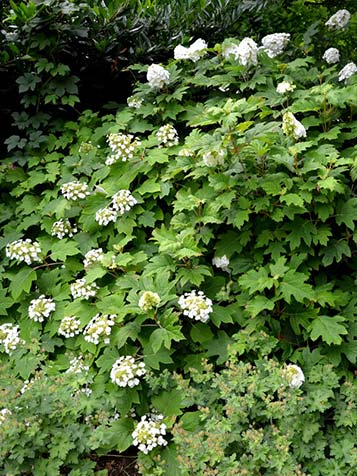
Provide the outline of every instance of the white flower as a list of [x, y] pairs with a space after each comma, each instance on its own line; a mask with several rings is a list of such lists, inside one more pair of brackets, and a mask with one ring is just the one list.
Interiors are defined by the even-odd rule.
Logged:
[[243, 39], [235, 50], [235, 58], [238, 59], [239, 63], [244, 66], [256, 65], [258, 63], [257, 58], [258, 47], [256, 43], [253, 39], [247, 37]]
[[283, 126], [282, 124], [283, 131], [286, 135], [290, 135], [296, 139], [296, 140], [303, 137], [306, 137], [306, 131], [304, 127], [301, 122], [299, 122], [291, 112], [288, 112], [283, 115]]
[[168, 147], [170, 147], [178, 144], [179, 140], [177, 132], [175, 128], [171, 125], [167, 124], [168, 125], [161, 126], [157, 132], [156, 135], [158, 139], [159, 144]]
[[178, 152], [178, 156], [188, 157], [192, 157], [193, 155], [193, 151], [187, 148], [183, 148]]
[[302, 370], [299, 366], [292, 364], [288, 364], [284, 372], [285, 375], [289, 383], [290, 388], [300, 388], [304, 382], [305, 378]]
[[205, 53], [204, 51], [207, 47], [207, 43], [202, 39], [198, 39], [191, 45], [188, 48], [181, 45], [178, 45], [174, 50], [174, 58], [178, 60], [181, 59], [187, 59], [191, 60], [195, 62], [199, 60]]
[[78, 355], [80, 356], [73, 358], [70, 362], [70, 366], [66, 371], [66, 373], [74, 373], [76, 374], [85, 373], [89, 371], [89, 366], [85, 365], [84, 364], [82, 355]]
[[157, 293], [149, 291], [145, 291], [142, 295], [139, 300], [138, 305], [143, 311], [148, 311], [158, 306], [161, 300], [159, 295]]
[[280, 94], [284, 94], [288, 92], [292, 92], [297, 87], [291, 83], [287, 82], [288, 81], [283, 81], [277, 85], [276, 91]]
[[133, 445], [138, 446], [139, 450], [146, 454], [153, 449], [158, 446], [167, 446], [167, 441], [163, 437], [166, 433], [166, 425], [162, 423], [163, 415], [152, 415], [145, 415], [143, 416], [132, 434], [133, 440]]
[[149, 83], [150, 86], [154, 89], [161, 89], [164, 85], [169, 83], [170, 75], [170, 74], [166, 69], [161, 66], [157, 64], [153, 64], [148, 67], [147, 75], [147, 79]]
[[28, 309], [29, 317], [36, 322], [43, 322], [45, 318], [49, 317], [51, 313], [55, 311], [56, 306], [52, 298], [46, 298], [45, 295], [42, 295], [37, 299], [32, 300]]
[[329, 64], [333, 64], [339, 62], [340, 58], [339, 50], [336, 48], [329, 48], [324, 52], [323, 59]]
[[229, 56], [234, 56], [235, 59], [239, 58], [238, 57], [237, 53], [238, 45], [232, 43], [224, 47], [222, 51], [222, 56], [227, 60], [231, 57]]
[[73, 237], [76, 232], [78, 231], [76, 227], [71, 225], [70, 221], [67, 219], [60, 219], [60, 220], [56, 222], [53, 224], [51, 232], [52, 236], [56, 236], [57, 238], [62, 239], [66, 236], [71, 237]]
[[348, 79], [354, 74], [357, 72], [357, 67], [355, 63], [351, 62], [344, 66], [344, 68], [339, 72], [339, 76], [338, 80], [341, 81], [345, 81]]
[[329, 29], [342, 29], [347, 25], [349, 21], [351, 16], [348, 10], [344, 9], [337, 11], [334, 15], [333, 14], [325, 24]]
[[137, 201], [130, 192], [129, 190], [119, 190], [112, 198], [112, 207], [118, 214], [122, 215], [126, 212], [130, 210], [133, 206], [137, 204]]
[[0, 344], [2, 344], [4, 348], [5, 353], [11, 355], [12, 351], [16, 349], [19, 344], [24, 344], [24, 342], [19, 336], [19, 326], [15, 325], [11, 323], [5, 323], [0, 326]]
[[190, 59], [189, 48], [183, 46], [183, 45], [179, 45], [174, 48], [174, 59], [178, 60], [182, 60]]
[[118, 212], [110, 207], [106, 207], [97, 211], [96, 214], [95, 220], [101, 225], [107, 226], [110, 222], [116, 222], [116, 221], [118, 217]]
[[140, 382], [138, 377], [144, 376], [146, 372], [144, 363], [136, 363], [134, 357], [130, 356], [123, 356], [118, 359], [113, 365], [110, 375], [112, 382], [116, 384], [121, 387], [133, 387], [139, 384]]
[[120, 160], [124, 162], [133, 157], [135, 151], [140, 144], [140, 141], [135, 138], [132, 134], [112, 133], [108, 135], [108, 142], [110, 147], [114, 154], [108, 157], [106, 161], [106, 165], [111, 165], [116, 162]]
[[95, 263], [100, 262], [101, 262], [104, 256], [103, 249], [101, 248], [96, 248], [98, 249], [94, 249], [90, 250], [85, 254], [83, 264], [85, 268], [86, 268]]
[[1, 425], [6, 421], [7, 417], [11, 415], [13, 413], [9, 410], [10, 409], [4, 408], [0, 410], [0, 425]]
[[282, 53], [288, 42], [290, 38], [290, 34], [286, 33], [276, 33], [265, 36], [262, 40], [263, 48], [271, 59]]
[[127, 103], [128, 107], [136, 109], [139, 109], [141, 106], [143, 102], [143, 100], [135, 97], [136, 96], [131, 96], [127, 98]]
[[183, 314], [194, 320], [198, 320], [204, 323], [209, 319], [209, 315], [212, 311], [212, 301], [204, 295], [202, 291], [198, 291], [194, 290], [189, 293], [185, 293], [184, 295], [180, 296], [178, 303], [182, 310], [183, 310]]
[[20, 388], [20, 393], [23, 394], [33, 386], [36, 380], [38, 380], [38, 377], [34, 377], [36, 378], [32, 378], [29, 380], [25, 380], [21, 389]]
[[39, 254], [41, 253], [41, 249], [39, 243], [35, 241], [33, 242], [29, 239], [20, 239], [6, 245], [6, 256], [11, 259], [15, 259], [19, 261], [23, 261], [29, 265], [36, 261], [41, 261]]
[[77, 318], [73, 316], [65, 316], [61, 321], [58, 331], [59, 334], [64, 336], [66, 338], [74, 337], [74, 336], [79, 334], [80, 332], [80, 320]]
[[224, 255], [220, 257], [215, 257], [212, 259], [212, 263], [215, 267], [220, 268], [224, 271], [229, 271], [228, 265], [229, 267], [230, 262], [227, 256], [225, 255]]
[[224, 163], [224, 158], [225, 154], [224, 150], [218, 150], [220, 151], [213, 150], [205, 153], [204, 153], [202, 158], [204, 165], [208, 166], [209, 167], [215, 167], [219, 165], [223, 165]]
[[87, 342], [93, 343], [97, 345], [101, 337], [104, 337], [104, 343], [108, 344], [111, 340], [107, 337], [111, 334], [112, 325], [113, 327], [116, 316], [114, 315], [100, 314], [96, 314], [91, 320], [88, 324], [84, 330], [84, 337]]
[[99, 289], [97, 285], [95, 283], [87, 284], [84, 278], [76, 280], [74, 283], [73, 282], [70, 286], [71, 292], [73, 299], [80, 298], [86, 299], [87, 300], [91, 298], [96, 296], [97, 289]]
[[86, 183], [76, 182], [68, 182], [61, 187], [61, 192], [64, 197], [68, 200], [72, 200], [75, 201], [79, 199], [83, 199], [88, 195], [91, 193], [88, 190], [88, 186]]
[[92, 394], [93, 391], [87, 386], [87, 385], [79, 389], [79, 392], [82, 393], [88, 397]]

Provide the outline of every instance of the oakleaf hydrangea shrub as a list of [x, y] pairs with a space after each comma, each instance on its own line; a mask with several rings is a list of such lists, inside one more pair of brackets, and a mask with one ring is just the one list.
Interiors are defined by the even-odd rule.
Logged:
[[[340, 465], [342, 475], [354, 464], [353, 452], [342, 458], [339, 444], [346, 429], [356, 424], [354, 404], [344, 407], [356, 361], [356, 235], [355, 224], [357, 200], [353, 183], [357, 175], [355, 136], [356, 76], [353, 66], [325, 61], [293, 47], [293, 33], [278, 31], [260, 38], [228, 38], [221, 44], [198, 47], [198, 58], [187, 51], [163, 65], [136, 66], [143, 79], [128, 96], [135, 107], [121, 106], [117, 113], [104, 116], [88, 111], [49, 135], [38, 149], [26, 148], [27, 166], [5, 161], [2, 179], [8, 191], [7, 203], [1, 206], [3, 259], [1, 281], [1, 360], [10, 362], [10, 373], [27, 383], [41, 370], [61, 380], [65, 374], [81, 378], [82, 386], [76, 390], [90, 402], [107, 401], [114, 420], [95, 435], [91, 447], [100, 452], [123, 451], [135, 446], [143, 459], [142, 474], [175, 475], [181, 449], [193, 434], [177, 436], [181, 427], [192, 433], [204, 422], [220, 461], [209, 452], [197, 467], [207, 462], [209, 470], [227, 476], [239, 454], [251, 455], [241, 470], [252, 472], [283, 471], [280, 460], [286, 464], [286, 474], [335, 475], [324, 465], [311, 466], [320, 447], [315, 433], [323, 429], [329, 465]], [[240, 350], [242, 361], [226, 368], [234, 335], [258, 337], [262, 331], [275, 340], [274, 354], [261, 352], [268, 345], [257, 337], [256, 349]], [[237, 372], [241, 393], [228, 386], [233, 401], [223, 410], [218, 383], [230, 372]], [[228, 439], [230, 412], [239, 420], [248, 404], [254, 409]], [[195, 377], [197, 384], [209, 382], [208, 404], [200, 402], [206, 388], [194, 386], [196, 401], [184, 385]], [[16, 417], [15, 395], [5, 406]], [[198, 411], [198, 423], [190, 424], [190, 413]], [[268, 440], [274, 441], [274, 452], [268, 452]], [[265, 453], [256, 452], [258, 442]], [[327, 386], [322, 364], [326, 366]]]

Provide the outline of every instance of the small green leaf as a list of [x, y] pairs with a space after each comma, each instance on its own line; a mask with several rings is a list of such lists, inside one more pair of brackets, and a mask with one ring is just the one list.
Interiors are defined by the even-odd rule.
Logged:
[[257, 295], [250, 299], [246, 306], [246, 308], [251, 317], [255, 317], [259, 314], [264, 310], [273, 310], [275, 305], [274, 299], [270, 299], [266, 297], [261, 295]]
[[336, 223], [340, 226], [343, 222], [352, 232], [355, 228], [355, 222], [357, 219], [357, 198], [352, 198], [344, 202], [345, 201], [340, 201], [336, 209]]
[[31, 287], [33, 281], [35, 281], [37, 276], [35, 271], [32, 269], [27, 267], [19, 270], [13, 277], [10, 284], [9, 288], [10, 292], [14, 299], [16, 299], [20, 296], [23, 291], [27, 293], [30, 291]]
[[174, 390], [162, 392], [160, 395], [152, 397], [152, 403], [156, 410], [162, 413], [167, 417], [180, 415], [182, 413], [180, 409], [183, 405], [183, 396], [182, 391], [178, 389], [174, 389]]
[[308, 275], [294, 271], [295, 270], [289, 270], [285, 275], [282, 280], [279, 284], [279, 288], [281, 292], [282, 297], [290, 304], [292, 296], [295, 300], [299, 302], [304, 302], [305, 299], [314, 300], [315, 295], [313, 289], [311, 285], [304, 282], [308, 279]]
[[293, 193], [289, 193], [285, 195], [283, 195], [280, 197], [280, 201], [285, 203], [288, 205], [293, 205], [304, 208], [304, 200], [298, 195]]
[[128, 418], [122, 418], [111, 423], [111, 427], [107, 429], [108, 435], [110, 439], [111, 448], [115, 448], [118, 452], [122, 452], [129, 448], [132, 444], [132, 433], [134, 429], [133, 421]]
[[67, 256], [73, 256], [79, 253], [80, 252], [78, 248], [76, 243], [73, 241], [68, 241], [68, 239], [62, 239], [52, 245], [51, 250], [51, 256], [53, 260], [59, 260], [63, 261], [65, 260]]
[[321, 337], [323, 341], [329, 345], [334, 344], [338, 345], [342, 343], [341, 335], [347, 335], [347, 330], [344, 325], [342, 325], [339, 323], [345, 321], [345, 317], [339, 315], [331, 317], [332, 316], [322, 316], [317, 316], [313, 321], [310, 327], [310, 338], [314, 341]]
[[252, 270], [249, 271], [245, 274], [239, 279], [239, 284], [243, 287], [241, 288], [248, 290], [251, 294], [258, 291], [262, 291], [266, 289], [271, 289], [274, 285], [274, 280], [270, 277], [269, 277], [267, 272], [265, 268], [260, 268], [258, 271]]

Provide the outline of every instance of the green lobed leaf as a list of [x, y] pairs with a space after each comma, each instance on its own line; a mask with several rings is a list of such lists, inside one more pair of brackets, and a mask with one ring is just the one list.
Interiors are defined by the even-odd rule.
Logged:
[[310, 329], [310, 336], [313, 341], [317, 340], [320, 337], [325, 342], [329, 345], [334, 344], [338, 345], [342, 343], [342, 339], [341, 335], [345, 335], [348, 333], [346, 327], [340, 323], [345, 321], [345, 317], [337, 315], [332, 317], [323, 315], [315, 317], [315, 318], [311, 324]]

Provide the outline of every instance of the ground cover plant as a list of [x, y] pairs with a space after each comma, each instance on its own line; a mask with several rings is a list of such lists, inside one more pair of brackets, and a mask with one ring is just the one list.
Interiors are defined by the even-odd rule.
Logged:
[[[38, 121], [38, 135], [28, 142], [13, 138], [10, 157], [2, 162], [1, 191], [2, 248], [0, 325], [2, 404], [0, 411], [1, 471], [6, 475], [105, 475], [106, 469], [97, 470], [93, 455], [137, 449], [140, 474], [161, 476], [275, 474], [320, 476], [355, 473], [357, 419], [354, 372], [357, 355], [356, 326], [356, 174], [356, 65], [329, 43], [320, 56], [310, 56], [305, 44], [297, 49], [292, 34], [281, 32], [259, 38], [229, 38], [217, 45], [199, 39], [176, 47], [168, 64], [132, 67], [143, 79], [115, 114], [101, 115], [88, 109], [74, 121], [57, 121], [44, 134]], [[345, 35], [354, 19], [346, 10], [320, 22], [320, 32]]]

